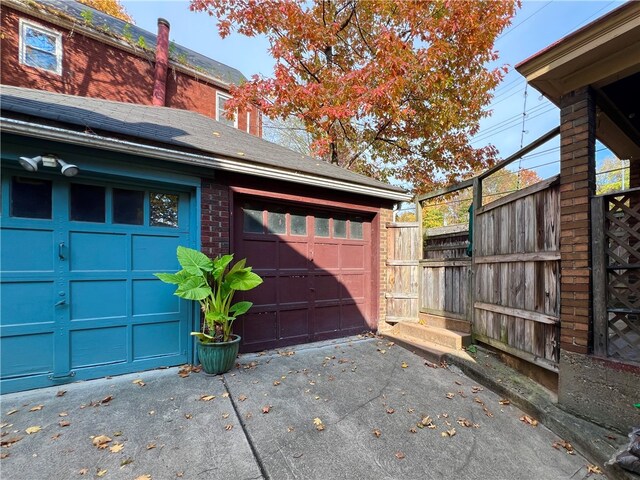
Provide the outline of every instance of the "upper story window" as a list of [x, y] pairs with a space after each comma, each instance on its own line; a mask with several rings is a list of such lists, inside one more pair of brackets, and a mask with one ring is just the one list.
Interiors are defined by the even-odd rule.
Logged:
[[224, 115], [226, 102], [231, 98], [230, 96], [217, 92], [216, 99], [217, 106], [216, 113], [216, 120], [233, 127], [237, 127], [237, 115], [234, 115], [234, 119], [230, 120]]
[[26, 65], [50, 71], [60, 75], [62, 72], [62, 33], [22, 20], [20, 22], [20, 63]]

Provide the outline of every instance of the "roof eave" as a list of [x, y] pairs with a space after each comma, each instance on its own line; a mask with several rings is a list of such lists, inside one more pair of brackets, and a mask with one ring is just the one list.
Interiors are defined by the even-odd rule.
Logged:
[[247, 160], [241, 160], [213, 155], [189, 153], [169, 148], [155, 146], [98, 135], [76, 131], [0, 116], [0, 129], [6, 133], [11, 133], [77, 145], [94, 147], [106, 150], [143, 156], [176, 163], [186, 164], [284, 181], [370, 196], [398, 202], [411, 200], [413, 196], [409, 193], [367, 185], [358, 184], [326, 177], [320, 177], [302, 172], [289, 170], [253, 163]]

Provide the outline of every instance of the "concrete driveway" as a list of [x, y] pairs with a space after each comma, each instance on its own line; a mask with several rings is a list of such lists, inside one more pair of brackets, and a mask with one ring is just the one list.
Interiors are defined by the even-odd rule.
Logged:
[[[451, 368], [431, 368], [419, 357], [384, 340], [366, 338], [319, 344], [265, 354], [240, 356], [240, 367], [220, 378], [194, 372], [182, 378], [174, 368], [68, 385], [58, 388], [2, 396], [2, 457], [0, 474], [3, 479], [64, 479], [68, 478], [143, 479], [329, 479], [527, 479], [544, 480], [604, 478], [587, 472], [588, 461], [578, 454], [570, 455], [560, 446], [551, 446], [561, 440], [542, 425], [533, 426], [521, 420], [524, 414], [514, 406], [501, 404], [500, 398]], [[433, 424], [422, 425], [422, 418], [430, 416]], [[25, 433], [31, 427], [41, 428], [32, 434]]]

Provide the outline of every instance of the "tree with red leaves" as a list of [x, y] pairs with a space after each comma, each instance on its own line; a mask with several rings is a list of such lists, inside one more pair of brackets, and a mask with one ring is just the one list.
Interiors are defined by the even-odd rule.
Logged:
[[233, 99], [227, 102], [229, 111], [256, 103], [267, 117], [274, 118], [298, 117], [312, 136], [314, 153], [342, 167], [382, 179], [395, 178], [413, 184], [416, 191], [424, 191], [439, 183], [451, 183], [490, 164], [497, 153], [495, 147], [473, 148], [468, 140], [478, 131], [480, 119], [490, 114], [484, 108], [492, 98], [491, 90], [498, 84], [506, 70], [486, 66], [498, 58], [493, 46], [496, 38], [509, 23], [517, 5], [512, 1], [482, 0], [465, 1], [453, 0], [191, 0], [191, 10], [207, 12], [217, 18], [218, 31], [223, 38], [235, 31], [247, 36], [265, 35], [270, 43], [270, 53], [276, 61], [273, 78], [255, 77], [232, 90]]

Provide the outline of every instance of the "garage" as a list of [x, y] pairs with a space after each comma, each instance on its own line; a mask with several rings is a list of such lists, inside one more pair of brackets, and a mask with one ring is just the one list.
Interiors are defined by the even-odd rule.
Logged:
[[1, 318], [2, 392], [56, 385], [65, 382], [189, 362], [192, 315], [190, 305], [173, 296], [171, 288], [152, 277], [154, 272], [175, 269], [175, 247], [190, 243], [190, 193], [165, 185], [148, 185], [106, 182], [79, 176], [77, 181], [58, 174], [42, 175], [18, 170], [4, 169], [2, 181], [1, 276]]
[[237, 323], [237, 331], [243, 338], [243, 351], [255, 351], [345, 336], [363, 332], [369, 328], [372, 315], [372, 259], [371, 242], [372, 232], [371, 215], [364, 212], [353, 212], [324, 209], [314, 205], [308, 205], [265, 202], [257, 198], [241, 197], [236, 200], [235, 225], [235, 250], [237, 258], [244, 258], [265, 281], [262, 287], [244, 295], [255, 304], [251, 311]]

